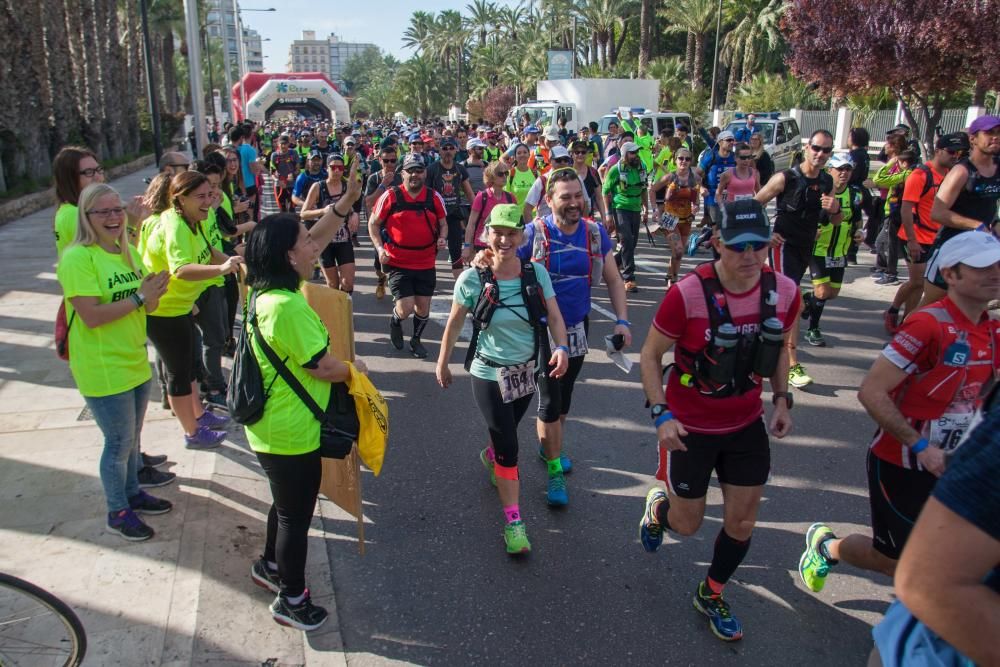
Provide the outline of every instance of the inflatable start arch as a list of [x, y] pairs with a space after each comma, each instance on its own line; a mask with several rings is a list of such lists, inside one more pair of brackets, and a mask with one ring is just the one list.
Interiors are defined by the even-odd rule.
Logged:
[[291, 74], [247, 73], [243, 80], [244, 92], [247, 102], [247, 110], [242, 110], [240, 84], [235, 85], [232, 92], [233, 108], [240, 119], [245, 118], [259, 122], [265, 121], [270, 114], [279, 109], [325, 109], [337, 123], [350, 123], [350, 112], [348, 103], [339, 93], [336, 86], [321, 72], [300, 72]]

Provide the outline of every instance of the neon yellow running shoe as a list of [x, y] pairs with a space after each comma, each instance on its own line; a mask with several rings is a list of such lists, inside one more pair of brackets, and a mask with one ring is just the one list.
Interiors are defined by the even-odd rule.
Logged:
[[814, 523], [809, 528], [806, 535], [806, 549], [801, 555], [798, 568], [801, 579], [808, 589], [817, 593], [823, 589], [831, 564], [819, 551], [820, 544], [829, 539], [836, 539], [835, 535], [829, 527], [821, 523]]
[[525, 524], [520, 519], [506, 524], [504, 528], [504, 537], [507, 553], [512, 555], [525, 554], [531, 551], [531, 546], [527, 537]]
[[813, 379], [805, 372], [803, 365], [799, 364], [795, 364], [794, 366], [790, 367], [788, 375], [790, 385], [796, 388], [803, 388], [813, 383]]

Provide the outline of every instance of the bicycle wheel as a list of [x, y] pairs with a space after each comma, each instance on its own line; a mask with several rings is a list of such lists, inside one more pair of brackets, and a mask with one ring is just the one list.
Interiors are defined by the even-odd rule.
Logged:
[[8, 574], [0, 573], [0, 667], [76, 667], [82, 662], [86, 649], [86, 636], [83, 626], [71, 608], [53, 595], [33, 584]]

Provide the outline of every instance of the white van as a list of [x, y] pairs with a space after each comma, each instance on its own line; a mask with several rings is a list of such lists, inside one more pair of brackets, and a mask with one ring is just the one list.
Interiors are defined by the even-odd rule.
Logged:
[[[764, 148], [770, 155], [774, 164], [775, 172], [790, 168], [802, 150], [800, 130], [795, 119], [788, 117], [782, 116], [777, 112], [755, 114], [755, 126], [763, 137]], [[746, 126], [745, 118], [748, 114], [736, 113], [735, 118], [723, 129], [733, 132]]]
[[[673, 136], [677, 125], [684, 125], [690, 132], [692, 127], [690, 115], [686, 113], [669, 111], [661, 112], [651, 111], [644, 109], [632, 109], [632, 118], [637, 120], [654, 136], [658, 136], [661, 131], [666, 130]], [[600, 119], [598, 132], [605, 139], [609, 133], [609, 126], [611, 122], [620, 123], [615, 113], [605, 115]]]

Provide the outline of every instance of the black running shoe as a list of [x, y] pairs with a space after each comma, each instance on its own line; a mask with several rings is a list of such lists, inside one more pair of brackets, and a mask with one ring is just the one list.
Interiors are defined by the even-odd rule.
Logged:
[[277, 594], [280, 589], [280, 581], [277, 571], [268, 569], [265, 558], [261, 557], [253, 562], [251, 569], [251, 578], [255, 584], [272, 592]]
[[415, 358], [422, 359], [426, 358], [428, 354], [427, 350], [422, 344], [419, 338], [412, 338], [409, 344], [411, 353]]
[[156, 468], [166, 463], [168, 459], [167, 455], [150, 455], [143, 452], [141, 455], [141, 461], [143, 466]]
[[305, 631], [310, 631], [318, 628], [327, 620], [328, 612], [323, 608], [312, 604], [308, 589], [305, 592], [305, 597], [299, 605], [292, 606], [284, 596], [279, 594], [270, 605], [270, 610], [275, 621], [279, 624]]
[[404, 342], [402, 326], [402, 322], [398, 322], [394, 318], [390, 318], [390, 339], [392, 344], [395, 349], [399, 350], [403, 349]]
[[163, 472], [151, 466], [144, 466], [138, 472], [138, 480], [140, 488], [151, 488], [164, 486], [174, 482], [177, 474], [170, 472]]
[[173, 505], [170, 501], [152, 496], [144, 491], [140, 491], [136, 496], [129, 498], [129, 505], [132, 510], [138, 514], [156, 515], [168, 513], [172, 509]]
[[130, 509], [126, 509], [119, 512], [109, 513], [106, 528], [108, 532], [117, 534], [126, 540], [135, 542], [148, 540], [154, 536], [154, 531], [146, 524]]

